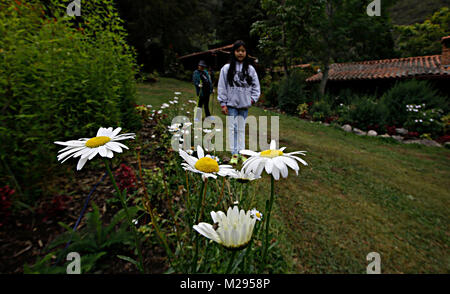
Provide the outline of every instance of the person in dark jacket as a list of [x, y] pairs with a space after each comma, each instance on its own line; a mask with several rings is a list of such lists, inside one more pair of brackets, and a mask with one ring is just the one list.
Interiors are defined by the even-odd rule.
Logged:
[[207, 65], [202, 59], [198, 65], [198, 69], [194, 71], [193, 76], [193, 82], [195, 86], [197, 95], [199, 97], [198, 106], [202, 110], [204, 106], [206, 118], [211, 115], [209, 108], [209, 101], [210, 95], [213, 91], [213, 84], [210, 76], [207, 70], [206, 71]]

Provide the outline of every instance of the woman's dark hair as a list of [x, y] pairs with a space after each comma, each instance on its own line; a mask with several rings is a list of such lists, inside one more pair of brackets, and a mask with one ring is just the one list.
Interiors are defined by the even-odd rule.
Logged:
[[[237, 60], [235, 56], [235, 51], [242, 46], [247, 50], [247, 48], [245, 42], [241, 40], [237, 40], [233, 45], [229, 64], [230, 64], [227, 75], [227, 79], [228, 83], [230, 86], [234, 86], [234, 77], [236, 70], [236, 64]], [[250, 86], [252, 83], [252, 78], [248, 73], [248, 69], [250, 62], [250, 60], [248, 56], [248, 51], [243, 61], [243, 65], [242, 70], [243, 75], [242, 79], [246, 79], [247, 82]]]

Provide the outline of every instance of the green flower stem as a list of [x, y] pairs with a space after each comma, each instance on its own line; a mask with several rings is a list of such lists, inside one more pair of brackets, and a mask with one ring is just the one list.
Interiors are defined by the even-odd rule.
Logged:
[[190, 191], [189, 180], [189, 176], [187, 171], [185, 171], [186, 175], [186, 187], [188, 195], [187, 200], [187, 209], [190, 209], [191, 206], [190, 201]]
[[197, 204], [197, 210], [195, 220], [195, 224], [197, 224], [199, 220], [200, 217], [201, 219], [201, 215], [199, 216], [202, 206], [202, 202], [203, 196], [206, 192], [206, 185], [207, 179], [204, 180], [206, 181], [202, 181], [202, 185], [201, 187], [199, 196]]
[[152, 209], [151, 204], [150, 198], [147, 191], [147, 188], [144, 182], [143, 178], [141, 162], [140, 157], [140, 153], [138, 150], [137, 155], [139, 171], [139, 176], [141, 179], [141, 183], [147, 202], [144, 202], [144, 206], [146, 210], [149, 214], [151, 218], [151, 222], [154, 228], [157, 235], [161, 241], [165, 249], [170, 261], [174, 260], [174, 257], [172, 252], [170, 249], [166, 239], [160, 229], [155, 216]]
[[241, 204], [243, 193], [243, 185], [245, 184], [240, 184], [240, 196], [238, 200], [239, 206]]
[[253, 236], [250, 241], [243, 258], [244, 266], [244, 272], [246, 269], [247, 263], [246, 261], [248, 256], [251, 251], [251, 249], [253, 242], [254, 236], [255, 238], [258, 234], [259, 228], [260, 228], [260, 224], [256, 224], [255, 227], [255, 231], [253, 232]]
[[232, 255], [229, 262], [228, 266], [225, 273], [227, 274], [231, 274], [232, 266], [234, 262], [237, 252], [237, 250], [234, 250], [232, 253]]
[[266, 212], [267, 218], [265, 230], [265, 242], [264, 246], [263, 263], [261, 264], [266, 264], [266, 260], [268, 251], [269, 243], [269, 229], [271, 212], [274, 200], [274, 178], [275, 177], [271, 176], [271, 194], [268, 207], [266, 207]]
[[125, 199], [119, 188], [111, 171], [108, 161], [105, 159], [103, 159], [109, 176], [119, 196], [119, 198], [125, 211], [129, 227], [133, 233], [134, 237], [135, 245], [137, 249], [138, 253], [139, 261], [139, 268], [141, 272], [145, 272], [142, 253], [140, 245], [138, 238], [137, 231], [135, 226], [132, 222]]
[[[195, 223], [193, 224], [198, 224], [200, 211], [202, 208], [202, 200], [203, 196], [206, 192], [207, 187], [206, 183], [207, 179], [206, 178], [204, 182], [202, 179], [202, 183], [200, 191], [198, 198], [196, 214], [195, 219]], [[195, 253], [192, 265], [192, 271], [195, 272], [197, 263], [199, 247], [199, 239], [197, 234], [194, 235], [194, 236], [196, 243], [195, 249]], [[200, 217], [201, 219], [201, 214]]]

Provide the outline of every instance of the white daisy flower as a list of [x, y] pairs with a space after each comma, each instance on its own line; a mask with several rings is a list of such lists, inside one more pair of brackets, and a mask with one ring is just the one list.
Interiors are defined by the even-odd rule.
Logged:
[[58, 152], [60, 153], [57, 157], [58, 161], [64, 162], [71, 157], [75, 158], [80, 157], [77, 166], [77, 170], [81, 170], [87, 161], [93, 159], [98, 153], [102, 157], [113, 158], [113, 151], [119, 153], [123, 152], [122, 148], [129, 149], [128, 147], [121, 143], [117, 142], [118, 141], [129, 139], [135, 139], [135, 133], [129, 133], [118, 135], [122, 128], [118, 127], [114, 131], [112, 127], [108, 128], [100, 127], [95, 138], [84, 138], [77, 140], [73, 140], [65, 142], [56, 141], [55, 144], [66, 146], [68, 146]]
[[213, 131], [209, 129], [203, 129], [203, 132], [206, 133], [210, 133]]
[[207, 177], [217, 178], [217, 175], [222, 176], [226, 176], [234, 172], [234, 170], [231, 165], [219, 165], [217, 161], [209, 156], [205, 156], [203, 148], [201, 146], [197, 146], [197, 154], [198, 158], [191, 156], [181, 149], [179, 151], [180, 156], [186, 161], [186, 163], [182, 163], [183, 169], [193, 172], [201, 174], [204, 181]]
[[260, 176], [256, 176], [251, 172], [247, 172], [247, 173], [243, 170], [239, 171], [235, 171], [235, 173], [231, 174], [230, 173], [230, 177], [235, 178], [238, 182], [245, 183], [255, 180], [260, 178]]
[[294, 155], [298, 154], [305, 156], [306, 151], [299, 151], [288, 153], [283, 152], [285, 148], [284, 146], [278, 150], [276, 148], [276, 144], [275, 140], [271, 140], [270, 149], [258, 153], [250, 150], [242, 150], [240, 153], [251, 157], [246, 160], [242, 168], [244, 172], [253, 172], [255, 176], [260, 176], [264, 169], [265, 169], [267, 173], [272, 175], [275, 180], [279, 180], [280, 174], [285, 179], [288, 175], [288, 167], [294, 170], [298, 176], [299, 167], [297, 161], [301, 162], [304, 166], [308, 165], [306, 161]]
[[250, 215], [254, 218], [259, 221], [263, 220], [262, 219], [263, 214], [257, 210], [255, 209], [257, 208], [254, 208], [250, 211]]
[[193, 226], [194, 229], [202, 235], [220, 244], [226, 248], [232, 250], [239, 250], [245, 248], [249, 243], [251, 239], [256, 220], [255, 218], [251, 217], [250, 211], [239, 210], [237, 206], [228, 208], [227, 214], [221, 211], [216, 212], [212, 211], [211, 216], [214, 222], [214, 226], [210, 224], [203, 222]]
[[147, 105], [147, 108], [152, 108], [152, 105]]
[[181, 95], [183, 93], [179, 92], [174, 92], [175, 95]]
[[158, 113], [156, 114], [160, 114], [164, 111], [160, 110], [156, 112]]
[[161, 109], [167, 108], [171, 106], [170, 105], [166, 103], [163, 103], [161, 107]]

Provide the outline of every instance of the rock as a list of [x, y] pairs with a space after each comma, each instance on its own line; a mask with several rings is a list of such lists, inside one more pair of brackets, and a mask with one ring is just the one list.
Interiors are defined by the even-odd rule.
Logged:
[[432, 140], [422, 139], [420, 140], [407, 140], [403, 142], [406, 144], [421, 144], [426, 146], [441, 147], [442, 147], [442, 145]]
[[392, 137], [388, 134], [382, 134], [384, 135], [380, 135], [380, 137], [384, 138], [388, 138]]
[[357, 135], [361, 135], [359, 136], [363, 135], [367, 135], [367, 132], [365, 132], [359, 129], [355, 128], [354, 127], [353, 132]]
[[348, 124], [347, 124], [343, 126], [342, 129], [347, 132], [351, 132], [352, 131], [352, 127]]
[[402, 135], [406, 135], [408, 134], [408, 130], [403, 128], [397, 128], [395, 129], [397, 133], [398, 134]]
[[367, 134], [369, 136], [376, 136], [379, 134], [377, 132], [373, 130], [369, 130]]
[[394, 135], [390, 137], [392, 137], [392, 138], [400, 142], [404, 141], [403, 140], [403, 137], [402, 136], [398, 136]]

